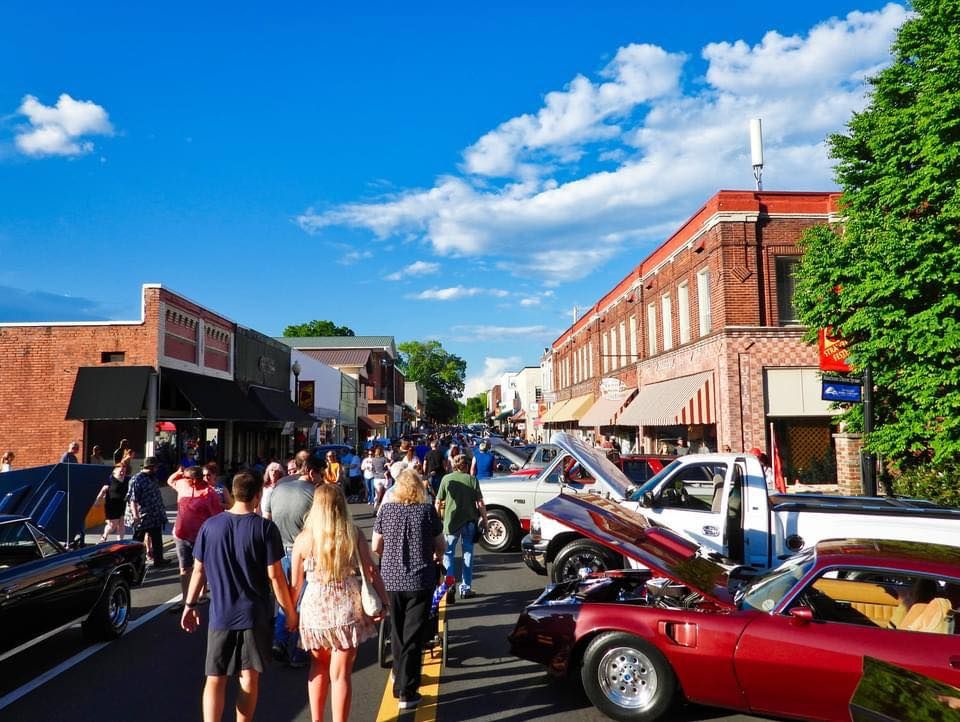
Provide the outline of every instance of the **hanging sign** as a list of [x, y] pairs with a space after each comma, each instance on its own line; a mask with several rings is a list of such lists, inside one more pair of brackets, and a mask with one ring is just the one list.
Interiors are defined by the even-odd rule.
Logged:
[[819, 370], [840, 373], [849, 373], [851, 369], [847, 362], [849, 352], [846, 342], [831, 335], [831, 328], [820, 330], [818, 335], [819, 347]]

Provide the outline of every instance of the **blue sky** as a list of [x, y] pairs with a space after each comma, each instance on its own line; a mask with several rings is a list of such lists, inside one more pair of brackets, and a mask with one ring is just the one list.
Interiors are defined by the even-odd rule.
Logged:
[[906, 9], [878, 2], [791, 3], [489, 2], [470, 9], [449, 3], [276, 5], [169, 3], [152, 6], [6, 2], [0, 35], [0, 254], [0, 321], [128, 319], [138, 316], [141, 283], [159, 282], [259, 331], [278, 335], [287, 324], [326, 317], [364, 334], [392, 334], [399, 340], [434, 337], [467, 360], [472, 391], [503, 370], [537, 362], [541, 350], [569, 324], [573, 305], [590, 305], [718, 188], [752, 188], [747, 129], [749, 117], [763, 116], [766, 148], [765, 188], [781, 190], [833, 189], [823, 140], [866, 103], [864, 77], [889, 61], [888, 47]]

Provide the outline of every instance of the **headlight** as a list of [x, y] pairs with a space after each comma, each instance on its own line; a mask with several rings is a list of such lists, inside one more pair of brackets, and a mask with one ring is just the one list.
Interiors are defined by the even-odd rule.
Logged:
[[530, 535], [533, 542], [538, 544], [541, 540], [541, 524], [542, 518], [540, 514], [535, 512], [531, 517], [530, 530]]

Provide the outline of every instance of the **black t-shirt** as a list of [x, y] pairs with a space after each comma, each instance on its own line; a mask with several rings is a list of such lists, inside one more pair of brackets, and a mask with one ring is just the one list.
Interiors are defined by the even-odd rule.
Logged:
[[444, 467], [445, 455], [439, 450], [432, 450], [427, 453], [424, 465], [425, 474], [429, 476], [431, 473], [435, 472], [439, 474], [443, 474], [445, 470]]

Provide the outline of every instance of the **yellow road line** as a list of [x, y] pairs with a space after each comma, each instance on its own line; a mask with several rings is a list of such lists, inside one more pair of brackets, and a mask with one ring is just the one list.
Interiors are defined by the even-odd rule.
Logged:
[[[431, 650], [425, 649], [423, 655], [423, 665], [420, 692], [423, 698], [415, 711], [414, 722], [432, 722], [436, 720], [439, 703], [439, 693], [442, 657], [440, 645]], [[398, 701], [393, 697], [392, 684], [388, 673], [384, 692], [375, 722], [391, 722], [399, 717], [401, 713], [398, 706]], [[442, 630], [446, 623], [445, 615], [446, 597], [441, 599], [439, 609], [439, 629]]]

